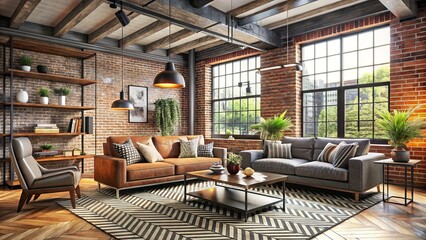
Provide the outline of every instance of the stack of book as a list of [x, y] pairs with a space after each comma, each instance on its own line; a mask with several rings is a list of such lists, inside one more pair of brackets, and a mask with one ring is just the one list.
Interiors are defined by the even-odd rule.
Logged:
[[78, 133], [82, 132], [82, 127], [83, 123], [82, 118], [72, 118], [69, 123], [68, 130], [68, 132], [73, 133]]
[[59, 127], [58, 129], [57, 124], [36, 124], [36, 126], [34, 128], [34, 132], [37, 133], [59, 133]]

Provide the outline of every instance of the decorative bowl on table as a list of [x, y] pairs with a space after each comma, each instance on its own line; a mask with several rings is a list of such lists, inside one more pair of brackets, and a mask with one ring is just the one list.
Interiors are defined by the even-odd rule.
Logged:
[[223, 166], [216, 163], [214, 165], [210, 167], [210, 169], [214, 174], [218, 174], [222, 173], [225, 169]]

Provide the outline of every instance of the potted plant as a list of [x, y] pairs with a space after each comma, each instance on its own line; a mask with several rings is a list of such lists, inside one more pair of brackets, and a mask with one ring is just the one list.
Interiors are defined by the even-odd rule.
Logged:
[[71, 92], [72, 91], [68, 88], [55, 88], [54, 90], [54, 94], [58, 96], [59, 96], [58, 103], [58, 105], [63, 105], [61, 106], [65, 105], [66, 101], [66, 96], [68, 96]]
[[256, 134], [260, 134], [260, 138], [263, 140], [269, 140], [276, 141], [280, 140], [283, 136], [285, 131], [291, 130], [291, 127], [293, 127], [293, 125], [290, 118], [285, 117], [287, 111], [285, 111], [279, 115], [275, 115], [273, 118], [269, 118], [265, 119], [261, 117], [259, 123], [250, 126], [250, 130], [256, 133]]
[[46, 88], [41, 88], [40, 90], [39, 88], [40, 103], [43, 104], [48, 104], [49, 102], [49, 98], [48, 98], [50, 94], [50, 89]]
[[229, 174], [234, 175], [238, 173], [240, 169], [240, 165], [242, 158], [240, 155], [232, 153], [230, 153], [228, 154], [227, 163], [227, 170]]
[[19, 62], [21, 66], [21, 68], [23, 71], [30, 72], [31, 69], [32, 59], [30, 56], [26, 55], [21, 55], [19, 59]]
[[180, 110], [178, 102], [175, 99], [169, 98], [165, 99], [159, 99], [155, 101], [155, 120], [156, 126], [160, 128], [161, 134], [163, 136], [168, 136], [173, 134], [174, 132], [175, 126], [178, 124], [180, 116]]
[[49, 152], [55, 147], [51, 144], [44, 144], [39, 148], [41, 148], [43, 152]]
[[394, 146], [394, 148], [391, 153], [392, 161], [401, 162], [408, 162], [410, 158], [410, 153], [406, 149], [406, 145], [409, 141], [413, 139], [422, 137], [421, 128], [425, 125], [422, 119], [416, 118], [412, 118], [411, 116], [415, 110], [416, 110], [423, 105], [420, 105], [415, 108], [411, 110], [403, 111], [394, 110], [392, 113], [387, 111], [382, 112], [379, 114], [380, 118], [377, 121], [378, 126], [384, 131], [387, 137], [390, 141], [390, 144]]

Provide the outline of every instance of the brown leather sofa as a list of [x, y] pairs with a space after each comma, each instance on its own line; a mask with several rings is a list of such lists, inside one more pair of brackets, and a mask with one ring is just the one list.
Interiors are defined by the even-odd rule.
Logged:
[[[95, 156], [94, 161], [94, 178], [98, 183], [99, 190], [102, 184], [116, 189], [116, 197], [119, 198], [119, 191], [121, 190], [162, 183], [169, 182], [179, 181], [183, 180], [184, 173], [192, 171], [203, 170], [208, 169], [215, 162], [220, 162], [223, 164], [227, 154], [227, 149], [214, 147], [213, 151], [214, 157], [178, 158], [180, 151], [180, 144], [179, 139], [191, 140], [195, 138], [199, 138], [199, 144], [204, 145], [204, 137], [201, 135], [193, 135], [189, 136], [112, 136], [107, 138], [107, 142], [103, 144], [104, 154]], [[132, 164], [127, 167], [125, 159], [117, 157], [113, 148], [113, 143], [122, 143], [130, 138], [134, 144], [138, 142], [146, 144], [151, 138], [158, 151], [164, 159], [163, 161], [151, 163], [147, 162]]]

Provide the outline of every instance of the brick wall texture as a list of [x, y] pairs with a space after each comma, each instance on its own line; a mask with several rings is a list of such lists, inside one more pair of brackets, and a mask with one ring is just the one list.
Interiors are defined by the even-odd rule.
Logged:
[[[300, 60], [300, 44], [319, 40], [380, 25], [389, 25], [391, 30], [391, 74], [390, 109], [409, 109], [426, 102], [426, 3], [419, 3], [418, 14], [417, 18], [401, 22], [389, 13], [368, 17], [297, 36], [289, 40], [288, 62], [286, 47], [280, 48], [258, 53], [261, 57], [261, 66], [266, 67]], [[285, 134], [292, 136], [301, 136], [302, 113], [301, 108], [301, 75], [293, 69], [262, 71], [261, 113], [262, 117], [269, 117], [287, 110], [287, 115], [293, 119], [294, 130]], [[211, 136], [210, 115], [210, 91], [211, 81], [210, 77], [211, 65], [256, 54], [255, 50], [245, 50], [201, 61], [196, 64], [197, 97], [197, 133]], [[426, 139], [411, 141], [408, 146], [412, 158], [422, 160], [415, 170], [415, 186], [426, 186]], [[228, 147], [230, 152], [236, 152], [248, 149], [261, 149], [261, 140], [234, 140], [212, 139], [210, 141], [214, 141], [216, 146]], [[403, 168], [391, 168], [391, 181], [397, 184], [403, 183]], [[371, 145], [371, 151], [385, 153], [388, 157], [392, 146], [386, 145]], [[424, 107], [416, 112], [417, 116], [426, 119], [426, 110]]]
[[[182, 89], [166, 89], [154, 88], [152, 84], [154, 77], [165, 68], [165, 63], [149, 61], [127, 57], [124, 58], [124, 84], [125, 98], [128, 99], [128, 85], [144, 86], [148, 87], [148, 123], [128, 123], [128, 111], [115, 111], [110, 108], [113, 101], [119, 98], [119, 93], [121, 89], [121, 56], [97, 52], [97, 85], [85, 86], [85, 106], [97, 106], [96, 111], [85, 111], [85, 116], [97, 116], [94, 120], [94, 127], [96, 134], [85, 135], [85, 153], [90, 154], [103, 154], [102, 145], [108, 136], [117, 135], [158, 135], [159, 131], [154, 122], [154, 102], [161, 98], [175, 98], [181, 105], [181, 121], [176, 130], [176, 134], [187, 134], [187, 105], [188, 88]], [[14, 132], [31, 132], [35, 123], [56, 123], [59, 127], [61, 132], [66, 132], [70, 118], [81, 116], [79, 111], [69, 110], [34, 108], [14, 108]], [[17, 58], [23, 54], [29, 55], [33, 57], [32, 71], [36, 71], [35, 67], [39, 64], [47, 65], [50, 73], [65, 75], [75, 77], [81, 77], [81, 62], [77, 59], [14, 49], [14, 67], [19, 68]], [[65, 104], [79, 106], [81, 94], [80, 85], [53, 82], [34, 79], [20, 78], [14, 77], [13, 94], [16, 95], [21, 88], [29, 92], [29, 103], [39, 103], [38, 88], [47, 87], [51, 89], [61, 87], [68, 87], [72, 91]], [[29, 137], [35, 148], [39, 148], [41, 144], [49, 143], [53, 144], [57, 150], [80, 148], [81, 144], [81, 137]], [[95, 58], [85, 60], [85, 78], [95, 79]], [[80, 161], [58, 161], [54, 162], [42, 163], [43, 166], [50, 168], [71, 165], [80, 165]], [[93, 159], [85, 159], [85, 173], [93, 173]], [[188, 68], [177, 65], [177, 69], [187, 80]], [[6, 111], [6, 128], [9, 133], [9, 111]], [[57, 104], [57, 96], [52, 95], [48, 101]], [[6, 91], [6, 100], [9, 101], [9, 91]], [[1, 177], [3, 172], [3, 163], [0, 171]], [[2, 151], [0, 151], [0, 158], [4, 157]], [[0, 142], [1, 150], [4, 143]], [[9, 50], [6, 55], [9, 59]], [[0, 56], [1, 62], [4, 56]], [[2, 91], [0, 97], [4, 97]], [[9, 85], [7, 80], [7, 90]], [[3, 87], [1, 82], [0, 87]]]

